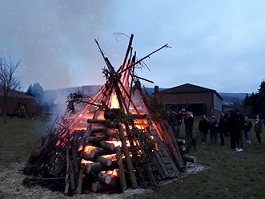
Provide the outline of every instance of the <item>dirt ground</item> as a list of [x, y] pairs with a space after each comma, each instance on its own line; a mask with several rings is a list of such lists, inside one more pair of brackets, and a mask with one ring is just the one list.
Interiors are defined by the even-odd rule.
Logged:
[[[29, 188], [26, 187], [22, 184], [23, 180], [26, 176], [21, 171], [26, 163], [12, 163], [10, 169], [0, 166], [0, 198], [11, 199], [23, 199], [27, 198], [50, 199], [69, 199], [70, 197], [65, 195], [60, 192], [54, 192], [46, 188], [37, 185], [33, 187]], [[86, 194], [76, 195], [70, 198], [76, 199], [86, 199], [90, 198], [97, 199], [115, 199], [132, 198], [136, 195], [148, 194], [154, 191], [150, 189], [127, 189], [124, 193], [118, 194], [111, 194], [93, 193], [93, 192]], [[177, 180], [181, 180], [181, 178], [191, 175], [206, 169], [205, 167], [191, 163], [187, 167], [187, 172], [183, 173], [177, 178], [169, 180], [163, 182], [160, 186], [167, 186], [167, 184], [171, 183]]]

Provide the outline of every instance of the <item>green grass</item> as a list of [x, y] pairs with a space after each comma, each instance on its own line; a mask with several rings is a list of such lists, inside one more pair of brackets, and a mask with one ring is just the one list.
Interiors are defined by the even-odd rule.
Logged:
[[15, 117], [16, 118], [7, 118], [7, 123], [3, 123], [3, 118], [0, 118], [0, 133], [1, 137], [0, 146], [0, 160], [1, 166], [9, 167], [11, 162], [19, 162], [26, 161], [33, 149], [40, 146], [40, 137], [42, 132], [44, 132], [48, 118], [27, 119], [23, 118], [19, 118]]
[[[251, 132], [252, 140], [252, 144], [244, 143], [245, 152], [237, 152], [230, 150], [230, 138], [225, 138], [225, 146], [220, 146], [220, 139], [217, 145], [212, 145], [208, 143], [204, 145], [198, 145], [197, 150], [192, 150], [191, 153], [196, 156], [198, 164], [207, 167], [208, 169], [188, 176], [184, 178], [180, 178], [166, 185], [155, 187], [153, 193], [136, 195], [131, 196], [130, 198], [152, 199], [165, 198], [176, 198], [180, 199], [193, 198], [217, 198], [246, 199], [265, 198], [265, 194], [264, 190], [265, 184], [265, 133], [263, 129], [262, 137], [263, 143], [258, 143], [253, 131]], [[33, 149], [40, 146], [39, 138], [41, 134], [45, 129], [48, 118], [29, 119], [13, 118], [7, 120], [7, 124], [3, 124], [0, 117], [0, 131], [1, 135], [0, 148], [0, 158], [1, 166], [8, 168], [14, 162], [25, 162]], [[196, 117], [194, 132], [195, 136], [197, 131], [198, 120]], [[185, 130], [181, 129], [182, 137]]]

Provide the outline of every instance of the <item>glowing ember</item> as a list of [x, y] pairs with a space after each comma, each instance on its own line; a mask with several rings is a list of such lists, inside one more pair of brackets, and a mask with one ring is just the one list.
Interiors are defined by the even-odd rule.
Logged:
[[[122, 145], [121, 141], [107, 141], [105, 142], [112, 143], [116, 146], [115, 147], [119, 146], [120, 148]], [[126, 146], [129, 147], [130, 147], [130, 145], [129, 140], [126, 140]]]

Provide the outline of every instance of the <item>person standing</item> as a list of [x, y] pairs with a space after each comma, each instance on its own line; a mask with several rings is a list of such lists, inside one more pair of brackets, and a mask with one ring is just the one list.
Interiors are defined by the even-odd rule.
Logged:
[[245, 121], [243, 129], [244, 129], [244, 133], [246, 141], [246, 142], [251, 143], [250, 136], [250, 131], [252, 127], [252, 123], [246, 115], [245, 117]]
[[201, 141], [203, 145], [204, 144], [207, 142], [207, 136], [209, 131], [209, 127], [210, 125], [209, 121], [206, 116], [207, 115], [202, 115], [199, 122], [198, 129], [200, 133], [201, 137]]
[[212, 116], [211, 118], [210, 125], [210, 139], [212, 144], [216, 144], [217, 142], [217, 121], [215, 117], [216, 116]]
[[236, 150], [236, 130], [237, 132], [236, 128], [237, 116], [235, 112], [233, 111], [232, 110], [229, 114], [228, 124], [228, 128], [230, 133], [230, 145], [232, 150]]
[[239, 110], [236, 110], [237, 119], [236, 122], [236, 151], [240, 152], [244, 151], [243, 146], [243, 142], [242, 138], [243, 132], [244, 121], [244, 117], [243, 116]]
[[170, 125], [173, 132], [175, 138], [177, 139], [178, 137], [178, 130], [177, 123], [177, 119], [174, 112], [170, 110], [169, 111], [168, 109], [167, 114], [168, 121]]
[[225, 145], [224, 136], [226, 132], [227, 129], [226, 124], [226, 118], [225, 120], [224, 115], [222, 112], [219, 117], [218, 123], [217, 128], [218, 126], [218, 131], [220, 136], [221, 144], [221, 146], [224, 146]]
[[193, 114], [190, 112], [189, 111], [187, 115], [184, 119], [185, 128], [186, 136], [187, 149], [190, 150], [192, 145], [193, 132], [191, 131], [193, 131], [193, 127], [194, 121]]
[[262, 116], [258, 115], [256, 117], [255, 127], [254, 125], [254, 131], [255, 131], [258, 142], [261, 143], [261, 139], [260, 135], [262, 131], [262, 122], [261, 117]]
[[179, 137], [181, 124], [182, 124], [182, 112], [180, 111], [178, 111], [175, 115], [177, 122], [176, 129], [177, 127], [176, 131], [177, 133], [177, 137]]

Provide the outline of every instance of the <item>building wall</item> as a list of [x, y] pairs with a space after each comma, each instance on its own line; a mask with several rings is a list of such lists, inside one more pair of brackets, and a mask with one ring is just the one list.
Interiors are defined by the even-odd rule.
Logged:
[[203, 103], [206, 107], [206, 113], [205, 113], [208, 117], [213, 115], [217, 116], [222, 112], [216, 109], [215, 108], [215, 103], [214, 98], [215, 94], [212, 92], [206, 92], [204, 93], [184, 93], [168, 94], [164, 94], [160, 95], [160, 98], [164, 104], [199, 104], [203, 105]]
[[[8, 103], [7, 112], [9, 113], [13, 113], [17, 107], [18, 106], [18, 102], [22, 103], [27, 104], [27, 108], [30, 114], [32, 114], [37, 115], [41, 113], [41, 109], [37, 102], [35, 98], [31, 98], [17, 97], [9, 97], [8, 99]], [[4, 105], [4, 97], [2, 96], [0, 96], [0, 116], [4, 116], [4, 111], [3, 113]]]

